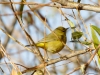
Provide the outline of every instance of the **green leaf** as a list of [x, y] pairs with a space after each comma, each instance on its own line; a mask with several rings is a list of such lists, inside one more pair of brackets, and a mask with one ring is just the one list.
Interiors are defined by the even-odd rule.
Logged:
[[79, 32], [77, 31], [72, 33], [72, 37], [74, 40], [77, 39], [81, 38], [83, 34], [83, 32]]
[[96, 27], [98, 26], [91, 25], [91, 26], [99, 35], [100, 37], [100, 28]]
[[[98, 31], [98, 28], [92, 25], [91, 28], [92, 39], [94, 44], [94, 47], [97, 48], [100, 42], [97, 36], [95, 31], [97, 31]], [[99, 66], [100, 64], [100, 48], [98, 51], [98, 57], [97, 55], [98, 61]], [[96, 29], [97, 29], [97, 30], [96, 30]]]
[[71, 27], [75, 27], [74, 23], [72, 21], [68, 20], [68, 22], [70, 26]]
[[[20, 7], [19, 12], [21, 12], [20, 16], [21, 18], [22, 21], [22, 16], [23, 12], [22, 14], [24, 8], [24, 4], [21, 4]], [[26, 0], [21, 0], [21, 2], [26, 2]]]
[[91, 45], [92, 43], [93, 42], [84, 41], [80, 41], [81, 43], [87, 45]]
[[94, 46], [96, 49], [99, 44], [99, 40], [93, 27], [92, 25], [91, 27], [92, 38], [93, 40]]

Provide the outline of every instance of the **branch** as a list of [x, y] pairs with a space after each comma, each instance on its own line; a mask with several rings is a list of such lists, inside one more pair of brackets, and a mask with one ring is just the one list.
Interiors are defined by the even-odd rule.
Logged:
[[40, 69], [45, 67], [46, 66], [57, 63], [58, 62], [69, 59], [70, 58], [83, 54], [90, 51], [93, 51], [95, 49], [86, 49], [88, 50], [84, 50], [76, 51], [68, 55], [66, 55], [60, 58], [49, 60], [51, 61], [46, 62], [34, 67], [29, 68], [21, 72], [23, 73], [30, 72], [31, 71]]
[[53, 0], [51, 1], [59, 3], [63, 6], [65, 6], [65, 8], [72, 9], [85, 10], [97, 12], [100, 12], [100, 6], [98, 6], [87, 4], [80, 3], [67, 1], [65, 0]]
[[[13, 11], [15, 14], [15, 16], [18, 21], [20, 26], [24, 32], [28, 40], [29, 39], [32, 43], [32, 45], [33, 43], [36, 49], [36, 51], [32, 50], [33, 54], [34, 52], [39, 59], [41, 63], [42, 62], [44, 61], [42, 56], [38, 48], [35, 44], [31, 37], [26, 31], [23, 26], [23, 24], [21, 20], [18, 15], [17, 15], [13, 5], [11, 0], [10, 0], [11, 4], [11, 7]], [[35, 53], [37, 50], [37, 54]]]
[[90, 51], [93, 51], [95, 49], [86, 49], [88, 50], [84, 50], [76, 51], [70, 54], [63, 56], [63, 57], [51, 60], [46, 64], [49, 65], [50, 65], [61, 61], [66, 60], [73, 57], [83, 54]]
[[[65, 0], [52, 0], [52, 2], [56, 2], [62, 5], [63, 6], [56, 5], [52, 5], [52, 3], [43, 4], [32, 2], [10, 2], [12, 3], [8, 2], [0, 2], [0, 4], [20, 4], [33, 5], [37, 5], [37, 7], [42, 8], [43, 7], [45, 6], [56, 7], [62, 8], [73, 9], [85, 10], [89, 11], [100, 12], [100, 6], [98, 6], [87, 4], [80, 3], [67, 1]], [[42, 7], [39, 7], [40, 6]], [[38, 9], [39, 8], [37, 8], [37, 9]]]

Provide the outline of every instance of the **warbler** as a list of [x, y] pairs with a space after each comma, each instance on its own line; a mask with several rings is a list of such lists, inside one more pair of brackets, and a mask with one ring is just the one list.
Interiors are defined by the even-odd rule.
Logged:
[[[42, 39], [36, 43], [36, 46], [44, 49], [53, 54], [56, 53], [57, 53], [63, 49], [64, 47], [64, 42], [65, 44], [67, 40], [66, 36], [66, 32], [68, 29], [69, 28], [65, 28], [60, 26], [61, 27], [57, 27], [54, 31], [53, 29], [53, 33], [52, 31], [51, 33], [47, 35]], [[35, 46], [33, 45], [25, 45], [28, 46]]]

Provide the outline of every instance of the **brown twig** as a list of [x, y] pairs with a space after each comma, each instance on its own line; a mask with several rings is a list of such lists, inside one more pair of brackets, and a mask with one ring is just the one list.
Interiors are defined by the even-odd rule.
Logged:
[[[57, 7], [70, 9], [74, 9], [79, 8], [80, 11], [81, 10], [85, 10], [97, 12], [100, 12], [100, 8], [99, 10], [100, 6], [98, 6], [87, 4], [79, 3], [75, 2], [71, 2], [64, 0], [52, 0], [53, 2], [57, 2], [61, 4], [63, 6], [53, 5], [49, 3], [45, 4], [36, 3], [32, 2], [0, 2], [0, 4], [20, 4], [33, 5], [40, 5], [37, 7], [41, 8], [39, 6], [43, 7], [44, 6]], [[79, 6], [80, 6], [81, 7], [79, 7]]]
[[13, 11], [15, 14], [16, 18], [18, 21], [20, 25], [20, 26], [26, 35], [26, 36], [29, 40], [31, 44], [32, 41], [32, 45], [33, 43], [36, 48], [35, 52], [34, 50], [32, 50], [34, 54], [35, 53], [36, 54], [40, 61], [40, 62], [44, 61], [44, 60], [38, 48], [35, 44], [31, 37], [26, 31], [23, 26], [23, 24], [21, 20], [17, 14], [16, 13], [15, 9], [14, 9], [12, 1], [10, 0], [11, 4], [11, 7]]
[[49, 60], [51, 61], [46, 62], [34, 67], [29, 68], [21, 72], [24, 73], [35, 70], [40, 69], [45, 67], [43, 66], [46, 66], [57, 63], [58, 62], [65, 60], [68, 60], [70, 58], [83, 54], [90, 51], [93, 51], [94, 49], [89, 50], [91, 49], [86, 49], [88, 50], [75, 51], [75, 52], [64, 56], [60, 58]]

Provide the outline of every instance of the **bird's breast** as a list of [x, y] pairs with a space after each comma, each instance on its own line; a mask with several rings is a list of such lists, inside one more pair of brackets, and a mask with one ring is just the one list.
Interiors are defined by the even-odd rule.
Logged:
[[52, 53], [56, 53], [60, 51], [61, 51], [64, 46], [64, 44], [60, 41], [51, 41], [53, 42], [48, 42], [46, 45], [47, 52], [48, 51]]

